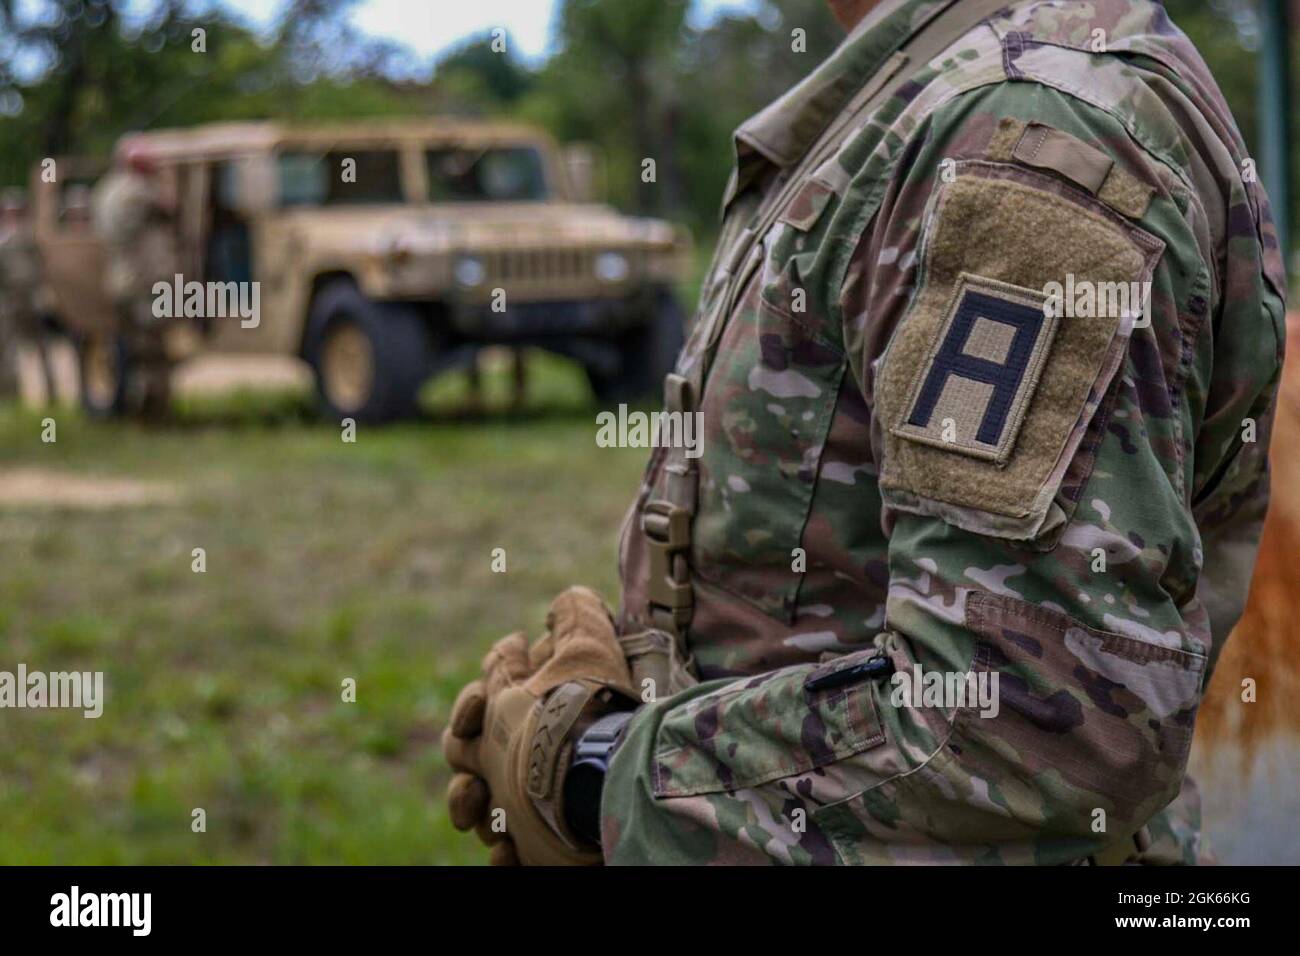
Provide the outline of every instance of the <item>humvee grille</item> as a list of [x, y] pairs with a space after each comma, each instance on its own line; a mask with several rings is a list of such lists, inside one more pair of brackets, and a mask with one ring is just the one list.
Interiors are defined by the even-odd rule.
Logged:
[[485, 258], [489, 283], [532, 284], [590, 280], [593, 276], [595, 252], [581, 248], [544, 248], [536, 249], [499, 251], [491, 253]]

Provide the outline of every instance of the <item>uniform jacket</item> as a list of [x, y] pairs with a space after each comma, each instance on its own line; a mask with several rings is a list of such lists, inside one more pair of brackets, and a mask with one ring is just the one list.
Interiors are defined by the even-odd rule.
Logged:
[[[720, 244], [678, 371], [706, 370], [700, 404], [705, 430], [689, 558], [695, 605], [686, 639], [703, 683], [638, 711], [611, 766], [603, 797], [603, 845], [609, 863], [1074, 863], [1151, 825], [1151, 859], [1192, 862], [1198, 850], [1195, 814], [1178, 802], [1199, 699], [1246, 596], [1267, 499], [1267, 443], [1284, 342], [1284, 273], [1267, 202], [1237, 128], [1204, 62], [1157, 1], [1013, 1], [915, 74], [803, 181], [751, 260], [745, 231], [765, 193], [781, 186], [824, 126], [885, 69], [901, 43], [944, 4], [930, 0], [885, 0], [807, 80], [740, 128]], [[666, 481], [658, 452], [623, 533], [621, 631], [645, 628], [647, 565], [638, 514]], [[884, 654], [895, 676], [857, 677], [859, 664]], [[730, 270], [747, 270], [734, 301], [719, 300]], [[981, 703], [979, 689], [996, 688], [996, 707]]]

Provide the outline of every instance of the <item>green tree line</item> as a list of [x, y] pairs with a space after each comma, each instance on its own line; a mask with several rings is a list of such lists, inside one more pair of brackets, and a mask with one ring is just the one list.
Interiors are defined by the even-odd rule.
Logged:
[[[490, 34], [466, 38], [428, 70], [406, 48], [359, 34], [347, 21], [356, 0], [289, 0], [269, 33], [259, 33], [227, 9], [197, 0], [161, 0], [147, 13], [128, 0], [0, 0], [0, 184], [23, 183], [34, 163], [46, 156], [107, 152], [123, 131], [227, 120], [270, 118], [308, 120], [374, 116], [451, 114], [520, 118], [539, 124], [564, 141], [583, 140], [599, 145], [609, 199], [626, 210], [672, 216], [707, 234], [712, 227], [731, 158], [730, 134], [739, 123], [807, 74], [841, 38], [823, 0], [767, 0], [746, 13], [729, 12], [701, 22], [688, 0], [559, 0], [554, 21], [553, 54], [530, 66]], [[1250, 141], [1257, 144], [1259, 124], [1251, 0], [1166, 0], [1169, 12], [1200, 46]], [[641, 159], [656, 158], [657, 182], [641, 183]]]

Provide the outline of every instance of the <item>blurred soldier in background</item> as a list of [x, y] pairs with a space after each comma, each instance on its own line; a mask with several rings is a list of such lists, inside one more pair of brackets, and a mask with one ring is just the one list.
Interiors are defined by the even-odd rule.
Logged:
[[137, 382], [142, 394], [130, 396], [131, 407], [146, 419], [163, 418], [169, 405], [171, 369], [163, 337], [168, 318], [153, 315], [153, 285], [159, 281], [170, 281], [176, 272], [172, 209], [161, 194], [156, 159], [145, 144], [127, 138], [118, 146], [113, 170], [96, 185], [92, 199], [93, 229], [104, 246], [107, 259], [105, 281], [117, 315], [122, 338], [123, 364], [131, 370], [126, 380]]
[[91, 188], [82, 184], [71, 184], [67, 187], [61, 220], [65, 228], [78, 233], [84, 233], [92, 228], [91, 199]]
[[19, 358], [21, 345], [25, 340], [35, 345], [39, 356], [48, 402], [56, 398], [56, 390], [37, 305], [37, 296], [41, 284], [42, 266], [29, 219], [25, 196], [18, 190], [8, 190], [0, 198], [0, 396], [17, 396], [20, 392]]

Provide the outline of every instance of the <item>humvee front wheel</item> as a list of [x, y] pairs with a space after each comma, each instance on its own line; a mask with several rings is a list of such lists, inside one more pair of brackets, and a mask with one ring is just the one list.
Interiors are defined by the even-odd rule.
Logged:
[[355, 411], [363, 407], [374, 387], [375, 367], [375, 354], [370, 340], [356, 323], [348, 321], [336, 321], [327, 329], [321, 349], [320, 372], [320, 385], [326, 399], [334, 408]]
[[365, 297], [350, 281], [336, 281], [323, 288], [316, 296], [310, 312], [307, 357], [315, 372], [319, 402], [327, 415], [335, 419], [352, 418], [359, 422], [382, 422], [409, 416], [416, 410], [418, 391], [428, 373], [432, 342], [427, 324], [417, 310], [397, 304], [377, 303]]

